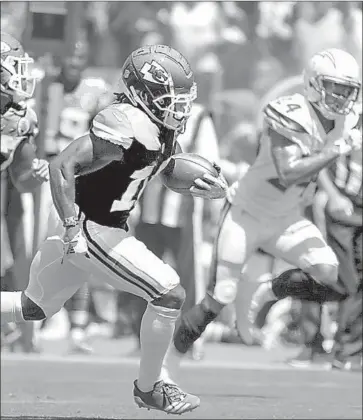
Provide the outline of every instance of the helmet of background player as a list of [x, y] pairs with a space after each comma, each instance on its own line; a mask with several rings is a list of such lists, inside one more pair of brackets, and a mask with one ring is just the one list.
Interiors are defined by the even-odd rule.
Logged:
[[21, 44], [13, 37], [7, 33], [1, 32], [1, 96], [9, 102], [13, 102], [17, 103], [27, 98], [32, 97], [35, 87], [35, 78], [30, 73], [29, 65], [35, 61], [25, 53]]
[[342, 50], [336, 49], [328, 49], [314, 55], [310, 60], [304, 72], [304, 86], [306, 98], [317, 107], [324, 117], [333, 120], [340, 116], [349, 114], [358, 99], [361, 87], [360, 70], [357, 61], [348, 53]]
[[120, 89], [129, 99], [134, 106], [139, 106], [151, 119], [169, 129], [182, 132], [185, 127], [186, 122], [191, 113], [192, 104], [198, 95], [193, 73], [189, 64], [185, 57], [171, 47], [162, 45], [143, 46], [132, 52], [123, 65], [120, 81]]

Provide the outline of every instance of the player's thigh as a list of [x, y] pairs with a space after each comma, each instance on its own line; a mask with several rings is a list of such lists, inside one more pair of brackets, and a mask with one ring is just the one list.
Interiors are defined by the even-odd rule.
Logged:
[[[41, 308], [48, 318], [60, 310], [67, 300], [87, 281], [88, 277], [87, 272], [80, 269], [72, 263], [70, 259], [65, 259], [62, 264], [63, 254], [63, 244], [60, 236], [54, 236], [44, 241], [33, 259], [30, 270], [29, 283], [25, 291], [26, 295]], [[73, 259], [83, 258], [87, 258], [82, 255], [76, 255]]]
[[258, 219], [254, 218], [249, 214], [236, 206], [228, 206], [222, 210], [226, 213], [220, 225], [216, 240], [216, 248], [218, 261], [223, 263], [237, 265], [241, 268], [248, 258], [258, 247], [261, 231]]
[[209, 294], [213, 295], [214, 299], [223, 304], [227, 304], [233, 302], [237, 293], [238, 282], [241, 277], [241, 271], [248, 258], [258, 246], [259, 234], [258, 221], [248, 214], [236, 206], [232, 206], [227, 203], [222, 210], [222, 214], [214, 246], [208, 289]]
[[108, 283], [115, 288], [121, 291], [125, 291], [141, 297], [148, 301], [152, 301], [161, 297], [179, 284], [179, 277], [175, 271], [152, 253], [142, 242], [121, 229], [106, 227], [88, 221], [83, 224], [84, 232], [86, 236], [88, 244], [92, 267], [92, 274]]
[[319, 229], [310, 221], [302, 217], [293, 220], [287, 224], [287, 228], [283, 229], [267, 242], [263, 245], [263, 249], [278, 258], [281, 258], [292, 265], [309, 273], [315, 277], [314, 272], [320, 270], [320, 267], [338, 267], [338, 261], [332, 249], [328, 245]]

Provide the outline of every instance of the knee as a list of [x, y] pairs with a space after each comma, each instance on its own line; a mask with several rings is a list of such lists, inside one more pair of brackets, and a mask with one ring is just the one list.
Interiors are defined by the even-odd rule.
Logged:
[[304, 271], [308, 273], [311, 276], [318, 282], [325, 285], [333, 285], [337, 283], [338, 279], [338, 273], [339, 263], [335, 254], [333, 250], [328, 246], [323, 247], [311, 249], [310, 254], [308, 259], [309, 263]]
[[160, 306], [171, 309], [181, 309], [182, 306], [185, 300], [186, 294], [184, 288], [179, 284], [176, 286], [161, 297], [153, 301], [152, 300], [152, 304], [156, 306]]
[[337, 283], [338, 279], [338, 264], [334, 265], [330, 264], [316, 264], [318, 265], [311, 266], [307, 271], [315, 280], [321, 284], [328, 285], [333, 285]]
[[21, 299], [21, 303], [22, 307], [23, 317], [25, 321], [31, 321], [42, 320], [46, 318], [46, 316], [41, 308], [34, 302], [23, 293], [22, 294]]
[[227, 278], [218, 281], [214, 289], [213, 298], [222, 305], [225, 305], [233, 303], [235, 301], [237, 293], [237, 283], [236, 279], [232, 278]]

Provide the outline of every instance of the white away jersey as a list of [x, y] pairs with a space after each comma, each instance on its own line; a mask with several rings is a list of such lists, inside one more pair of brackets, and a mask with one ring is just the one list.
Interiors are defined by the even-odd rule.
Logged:
[[264, 108], [264, 125], [260, 143], [260, 150], [255, 162], [241, 180], [232, 203], [239, 206], [254, 215], [269, 218], [281, 218], [299, 212], [302, 206], [310, 203], [316, 190], [316, 185], [313, 178], [310, 182], [285, 188], [280, 183], [271, 152], [271, 141], [268, 134], [270, 127], [299, 146], [302, 156], [308, 156], [321, 150], [328, 139], [339, 139], [348, 131], [355, 127], [358, 121], [359, 115], [352, 111], [349, 115], [338, 118], [335, 122], [335, 126], [327, 135], [324, 130], [313, 108], [300, 93], [289, 96], [285, 96], [271, 102]]

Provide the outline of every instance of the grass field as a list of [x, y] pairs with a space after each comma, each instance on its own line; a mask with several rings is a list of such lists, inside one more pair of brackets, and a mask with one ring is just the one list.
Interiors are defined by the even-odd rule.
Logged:
[[[282, 362], [289, 352], [279, 350], [267, 353], [258, 348], [247, 348], [233, 345], [207, 344], [206, 357], [202, 362], [185, 361], [180, 384], [187, 390], [201, 396], [201, 406], [195, 411], [182, 417], [189, 419], [362, 419], [362, 377], [360, 373], [329, 371], [313, 368], [301, 370], [292, 369]], [[44, 354], [31, 356], [3, 353], [1, 363], [1, 419], [144, 419], [162, 419], [171, 417], [162, 413], [140, 409], [134, 404], [132, 396], [132, 383], [137, 374], [138, 360], [125, 356], [131, 344], [118, 340], [102, 340], [95, 343], [97, 356], [64, 356], [64, 343], [54, 342], [46, 346]]]

